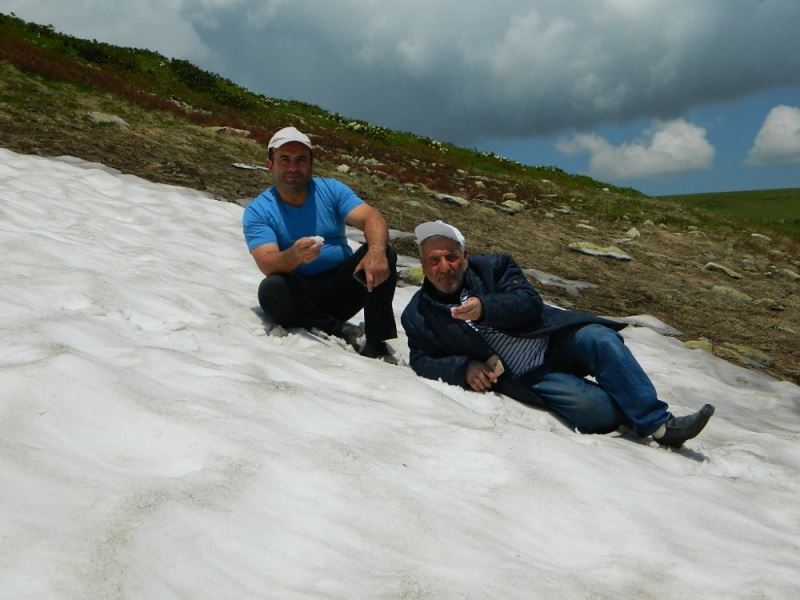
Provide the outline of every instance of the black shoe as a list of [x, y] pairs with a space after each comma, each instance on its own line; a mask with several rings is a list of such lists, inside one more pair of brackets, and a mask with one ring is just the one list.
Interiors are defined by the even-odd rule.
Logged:
[[676, 448], [681, 447], [684, 442], [697, 436], [702, 430], [708, 422], [715, 410], [714, 406], [710, 404], [706, 404], [698, 411], [690, 415], [679, 417], [671, 417], [665, 424], [666, 432], [660, 437], [655, 440], [660, 444]]
[[360, 355], [369, 358], [379, 359], [391, 364], [397, 364], [397, 360], [392, 353], [385, 341], [372, 341], [368, 340], [360, 351]]
[[359, 349], [359, 340], [362, 335], [363, 337], [364, 331], [363, 324], [355, 325], [349, 322], [342, 322], [340, 326], [333, 333], [333, 335], [343, 340], [357, 352]]

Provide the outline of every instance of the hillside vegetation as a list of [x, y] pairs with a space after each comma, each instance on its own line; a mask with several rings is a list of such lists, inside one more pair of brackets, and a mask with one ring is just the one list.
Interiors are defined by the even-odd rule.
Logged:
[[[556, 304], [613, 316], [650, 313], [684, 332], [683, 340], [707, 338], [718, 355], [800, 382], [800, 350], [796, 341], [800, 328], [800, 283], [791, 276], [800, 269], [799, 235], [794, 228], [796, 203], [786, 202], [786, 214], [767, 221], [756, 219], [764, 211], [744, 200], [725, 215], [678, 199], [657, 199], [550, 167], [535, 167], [409, 133], [390, 130], [328, 112], [313, 105], [258, 95], [181, 60], [169, 59], [148, 50], [127, 49], [59, 34], [49, 27], [27, 24], [12, 16], [0, 15], [0, 145], [16, 151], [49, 156], [74, 155], [159, 182], [188, 186], [242, 205], [271, 183], [264, 170], [235, 168], [233, 164], [264, 165], [266, 141], [275, 129], [292, 123], [311, 135], [316, 147], [316, 173], [339, 177], [385, 214], [392, 228], [409, 232], [421, 220], [443, 218], [463, 229], [473, 252], [510, 251], [522, 266], [597, 285], [576, 295], [563, 287], [535, 283], [546, 298]], [[633, 259], [626, 262], [574, 253], [568, 246], [578, 241], [620, 245]], [[713, 261], [741, 273], [741, 280], [702, 268]], [[125, 121], [125, 126], [90, 120], [90, 113], [113, 115]], [[469, 200], [469, 206], [455, 206], [434, 197], [443, 193]], [[735, 300], [718, 288], [736, 289], [751, 300]], [[515, 214], [500, 209], [511, 199], [523, 209]], [[399, 252], [414, 253], [413, 243], [398, 241]], [[635, 240], [626, 235], [634, 226], [641, 235]]]
[[782, 231], [800, 240], [800, 188], [726, 192], [696, 194], [662, 197], [664, 199], [703, 210], [709, 213], [716, 214], [728, 219], [748, 221], [759, 226]]

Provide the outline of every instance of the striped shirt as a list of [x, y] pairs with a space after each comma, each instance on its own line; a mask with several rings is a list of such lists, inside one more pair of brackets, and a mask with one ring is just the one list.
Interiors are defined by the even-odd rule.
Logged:
[[[481, 335], [487, 343], [500, 357], [506, 369], [516, 376], [521, 376], [539, 366], [543, 363], [548, 344], [548, 337], [533, 338], [515, 337], [492, 327], [467, 320], [467, 324]], [[461, 293], [460, 298], [463, 303], [470, 295], [468, 290], [464, 288]]]

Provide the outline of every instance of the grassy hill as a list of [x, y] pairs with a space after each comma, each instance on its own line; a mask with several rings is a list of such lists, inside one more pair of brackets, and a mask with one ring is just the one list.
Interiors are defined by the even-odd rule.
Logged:
[[[789, 274], [800, 270], [800, 235], [796, 230], [796, 202], [775, 200], [754, 209], [746, 196], [726, 205], [727, 213], [685, 199], [649, 198], [632, 189], [624, 189], [552, 167], [527, 166], [493, 155], [343, 117], [313, 105], [258, 95], [181, 60], [169, 59], [148, 50], [128, 49], [76, 38], [0, 14], [0, 145], [16, 151], [49, 156], [74, 155], [159, 182], [182, 185], [205, 191], [221, 199], [243, 203], [271, 184], [267, 172], [235, 168], [233, 163], [264, 164], [266, 141], [275, 129], [292, 123], [311, 135], [316, 147], [315, 172], [340, 178], [385, 214], [392, 228], [409, 231], [421, 220], [443, 218], [462, 228], [474, 252], [501, 251], [511, 252], [521, 265], [599, 286], [576, 295], [559, 286], [536, 284], [547, 299], [561, 305], [608, 315], [652, 314], [684, 332], [683, 339], [703, 337], [713, 342], [716, 354], [800, 382], [800, 351], [796, 342], [800, 327], [800, 283]], [[571, 242], [584, 241], [605, 245], [616, 243], [634, 226], [641, 236], [623, 246], [633, 260], [626, 262], [588, 256], [568, 250]], [[702, 268], [711, 261], [743, 273], [738, 281]], [[125, 120], [125, 126], [93, 122], [88, 115], [99, 111]], [[752, 297], [750, 302], [733, 301], [714, 287], [731, 287]], [[435, 192], [456, 195], [471, 201], [464, 208], [434, 198]], [[525, 208], [515, 215], [499, 209], [503, 202], [513, 197]], [[413, 245], [400, 242], [397, 250], [414, 253]]]
[[[287, 122], [300, 123], [313, 137], [323, 157], [334, 145], [339, 151], [362, 153], [378, 159], [394, 159], [405, 155], [440, 164], [441, 169], [428, 172], [426, 178], [417, 173], [412, 177], [434, 184], [445, 168], [463, 168], [488, 174], [549, 178], [554, 181], [598, 189], [611, 186], [586, 177], [571, 176], [554, 167], [528, 167], [489, 153], [466, 149], [418, 135], [374, 126], [364, 121], [347, 118], [306, 103], [271, 98], [251, 92], [226, 79], [202, 70], [184, 60], [170, 59], [149, 50], [123, 48], [58, 33], [51, 27], [28, 23], [9, 15], [0, 14], [0, 53], [5, 60], [24, 71], [41, 75], [48, 80], [74, 84], [80, 90], [103, 90], [146, 110], [156, 110], [180, 116], [198, 125], [228, 126], [249, 131], [251, 139], [266, 143], [272, 132]], [[617, 193], [639, 195], [637, 191], [614, 188]]]
[[728, 192], [696, 194], [662, 197], [663, 199], [700, 209], [706, 212], [719, 215], [724, 218], [744, 221], [773, 230], [780, 230], [800, 239], [800, 188]]

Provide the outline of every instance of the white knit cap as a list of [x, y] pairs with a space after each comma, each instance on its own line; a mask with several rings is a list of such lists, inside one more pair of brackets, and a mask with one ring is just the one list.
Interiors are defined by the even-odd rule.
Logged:
[[278, 148], [287, 143], [292, 142], [298, 142], [313, 150], [310, 138], [294, 127], [290, 126], [281, 129], [273, 135], [268, 144], [268, 149], [273, 149]]
[[415, 228], [415, 234], [419, 245], [427, 239], [431, 237], [438, 236], [446, 237], [458, 243], [462, 251], [465, 247], [465, 239], [461, 232], [455, 227], [440, 220], [427, 222], [422, 223]]

